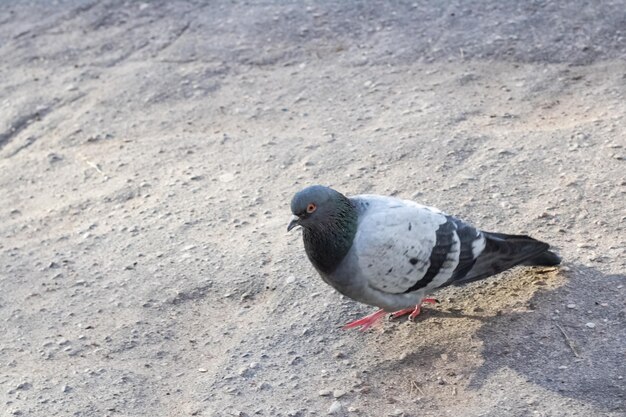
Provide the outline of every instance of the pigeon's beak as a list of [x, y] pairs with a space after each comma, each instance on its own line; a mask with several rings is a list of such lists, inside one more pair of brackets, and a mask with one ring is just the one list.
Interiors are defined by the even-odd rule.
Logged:
[[299, 225], [300, 218], [298, 216], [294, 215], [293, 216], [287, 227], [288, 232], [292, 230], [295, 227]]

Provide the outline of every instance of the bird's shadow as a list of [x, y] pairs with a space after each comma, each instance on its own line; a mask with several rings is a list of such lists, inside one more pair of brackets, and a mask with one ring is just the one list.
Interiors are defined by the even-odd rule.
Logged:
[[[589, 403], [605, 411], [626, 411], [626, 311], [624, 302], [626, 293], [626, 274], [607, 275], [593, 268], [571, 265], [569, 271], [565, 272], [566, 282], [562, 287], [535, 292], [528, 304], [533, 307], [531, 312], [507, 312], [494, 316], [469, 316], [463, 313], [432, 310], [428, 312], [428, 316], [446, 320], [458, 317], [471, 318], [482, 321], [475, 335], [482, 343], [482, 364], [472, 371], [467, 387], [472, 391], [481, 388], [492, 375], [504, 368], [512, 370], [529, 382], [560, 395]], [[445, 353], [458, 356], [463, 354], [446, 345], [446, 340], [438, 339], [430, 341], [427, 348], [421, 347], [403, 358], [379, 363], [372, 372], [393, 373], [409, 367], [420, 368], [428, 367], [428, 358], [436, 358]]]

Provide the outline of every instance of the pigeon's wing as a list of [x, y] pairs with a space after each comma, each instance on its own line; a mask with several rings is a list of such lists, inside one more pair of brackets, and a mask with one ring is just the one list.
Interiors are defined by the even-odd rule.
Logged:
[[472, 227], [435, 209], [420, 205], [410, 201], [374, 196], [360, 196], [356, 200], [361, 210], [359, 225], [354, 243], [360, 271], [370, 287], [386, 293], [405, 293], [425, 289], [426, 291], [443, 286], [466, 275], [473, 267], [475, 259], [484, 248], [485, 240], [481, 233]]
[[385, 293], [398, 294], [419, 291], [429, 292], [448, 285], [461, 285], [494, 275], [519, 264], [544, 265], [557, 265], [561, 258], [548, 250], [550, 245], [527, 236], [511, 235], [481, 231], [458, 219], [431, 208], [409, 201], [377, 196], [362, 196], [357, 201], [361, 211], [358, 229], [354, 243], [361, 275], [370, 287]]

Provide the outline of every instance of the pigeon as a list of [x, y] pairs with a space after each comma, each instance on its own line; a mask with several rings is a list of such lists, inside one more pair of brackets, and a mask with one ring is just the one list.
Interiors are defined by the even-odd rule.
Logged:
[[288, 225], [288, 232], [297, 226], [301, 226], [305, 251], [308, 258], [323, 280], [342, 294], [356, 301], [380, 308], [375, 312], [343, 327], [366, 330], [388, 313], [394, 318], [408, 315], [411, 321], [419, 315], [422, 303], [436, 303], [437, 299], [426, 297], [437, 290], [450, 285], [462, 285], [492, 276], [517, 265], [538, 266], [556, 266], [562, 260], [551, 250], [548, 244], [524, 235], [513, 235], [483, 231], [441, 211], [412, 201], [377, 195], [359, 195], [348, 197], [329, 187], [314, 184], [296, 193], [291, 202], [292, 219]]

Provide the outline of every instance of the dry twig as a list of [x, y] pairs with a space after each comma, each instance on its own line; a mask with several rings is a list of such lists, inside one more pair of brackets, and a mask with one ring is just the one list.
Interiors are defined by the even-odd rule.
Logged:
[[412, 395], [414, 389], [418, 392], [423, 396], [425, 396], [425, 394], [422, 389], [418, 386], [417, 382], [413, 380], [411, 380], [410, 383], [410, 391], [409, 395]]
[[565, 339], [565, 340], [572, 351], [577, 358], [581, 358], [575, 347], [572, 341], [561, 326], [557, 323], [556, 324], [557, 328], [560, 330], [563, 335]]

